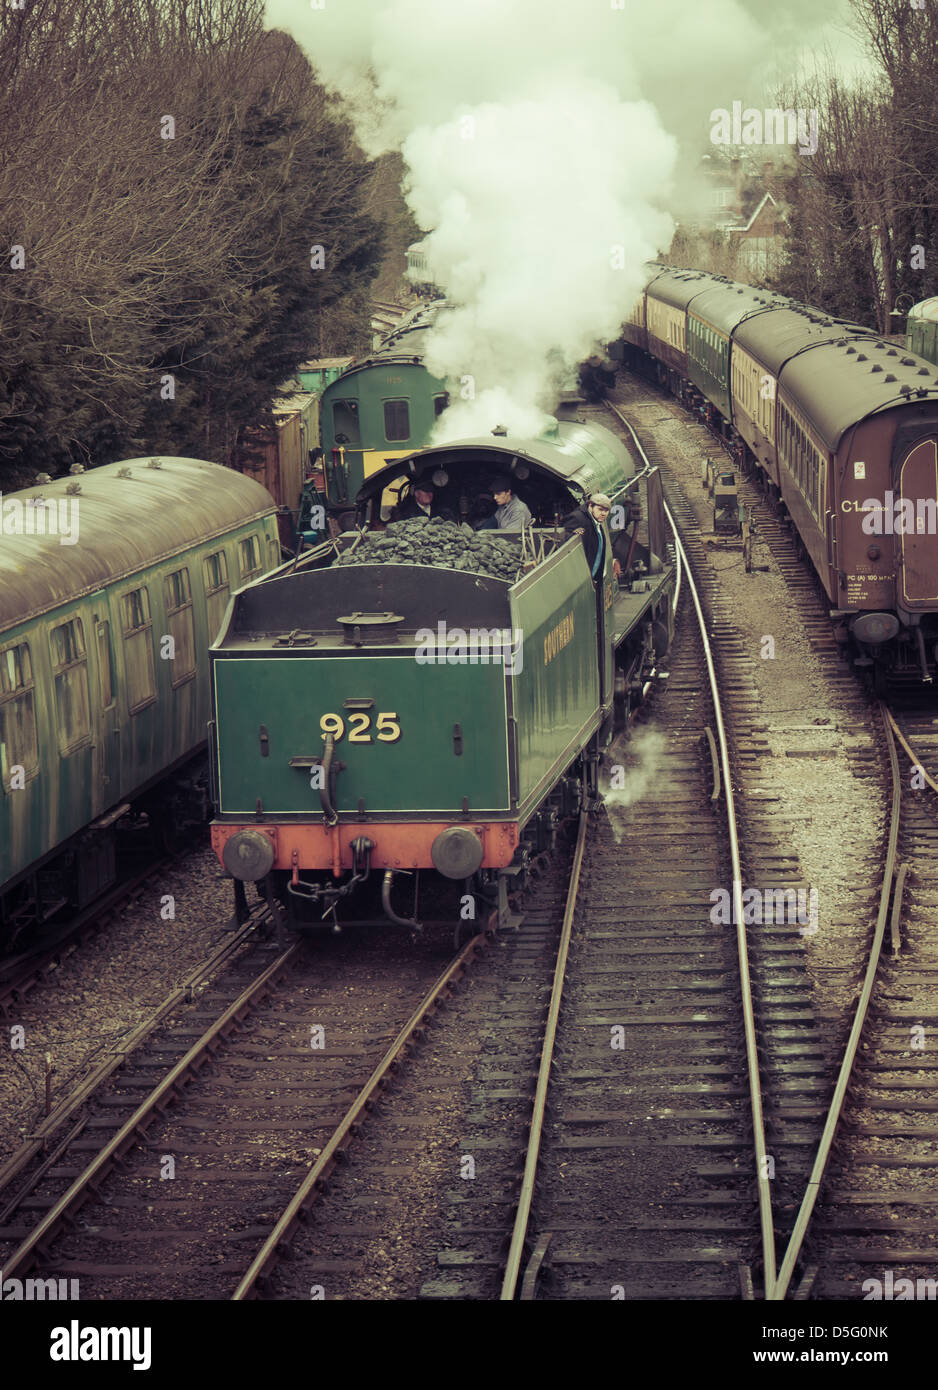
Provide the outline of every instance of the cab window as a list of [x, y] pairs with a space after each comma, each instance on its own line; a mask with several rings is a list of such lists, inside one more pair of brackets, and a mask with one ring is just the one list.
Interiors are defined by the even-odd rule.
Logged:
[[410, 437], [409, 422], [409, 410], [407, 400], [390, 400], [384, 402], [385, 437], [387, 441], [406, 441]]
[[354, 400], [338, 400], [333, 403], [333, 428], [334, 440], [337, 445], [358, 444], [360, 440], [358, 408], [358, 402]]

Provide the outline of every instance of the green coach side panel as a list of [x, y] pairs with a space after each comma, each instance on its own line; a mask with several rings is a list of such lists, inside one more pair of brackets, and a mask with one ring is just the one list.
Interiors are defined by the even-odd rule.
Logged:
[[513, 710], [518, 729], [519, 787], [521, 805], [542, 785], [550, 785], [570, 763], [598, 722], [599, 698], [596, 598], [581, 544], [568, 547], [556, 560], [535, 571], [512, 591], [512, 623], [523, 633], [523, 668], [513, 676]]
[[[366, 813], [460, 814], [464, 797], [473, 812], [508, 810], [509, 803], [505, 668], [499, 664], [418, 664], [414, 649], [356, 656], [286, 654], [275, 657], [217, 656], [214, 665], [216, 710], [225, 711], [218, 730], [219, 811], [223, 815], [253, 815], [259, 797], [268, 816], [321, 814], [319, 792], [311, 785], [310, 768], [290, 767], [290, 758], [322, 757], [324, 743], [323, 716], [332, 715], [343, 722], [335, 757], [347, 765], [334, 778], [336, 810], [355, 813], [363, 800]], [[347, 699], [373, 699], [373, 707], [358, 715], [344, 706]], [[258, 732], [262, 723], [268, 731], [268, 756], [263, 756]], [[457, 753], [453, 727], [462, 728], [461, 753]]]
[[[218, 607], [242, 583], [242, 543], [249, 544], [255, 573], [269, 572], [280, 556], [272, 500], [259, 485], [230, 470], [200, 460], [164, 459], [155, 467], [146, 459], [104, 466], [81, 476], [75, 544], [60, 545], [57, 534], [17, 534], [0, 537], [0, 881], [4, 886], [107, 811], [134, 796], [203, 746], [210, 709], [209, 645], [218, 622]], [[222, 577], [210, 625], [205, 563], [208, 557], [223, 555]], [[148, 622], [129, 631], [125, 597], [144, 592]], [[41, 494], [61, 507], [70, 479], [43, 485]], [[180, 649], [173, 657], [166, 639], [176, 633]], [[22, 787], [11, 779], [18, 766], [24, 767]], [[144, 681], [140, 672], [147, 663], [152, 679]], [[27, 499], [37, 488], [12, 496]], [[141, 696], [131, 705], [132, 689]]]
[[687, 339], [688, 373], [692, 381], [708, 399], [715, 404], [726, 420], [732, 418], [728, 384], [729, 340], [727, 335], [716, 329], [699, 318], [692, 312], [687, 313]]
[[938, 295], [912, 306], [908, 313], [906, 346], [909, 350], [931, 362], [938, 363]]

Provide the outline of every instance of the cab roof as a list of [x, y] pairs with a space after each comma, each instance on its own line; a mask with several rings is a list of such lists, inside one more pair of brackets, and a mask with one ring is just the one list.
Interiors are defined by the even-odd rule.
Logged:
[[360, 490], [358, 500], [363, 501], [378, 494], [404, 472], [414, 478], [439, 468], [484, 464], [509, 476], [515, 475], [524, 480], [518, 468], [541, 472], [566, 485], [572, 493], [586, 496], [600, 490], [614, 498], [641, 469], [635, 457], [619, 437], [601, 425], [580, 420], [558, 420], [535, 439], [493, 433], [430, 446], [393, 460], [382, 469], [370, 475]]

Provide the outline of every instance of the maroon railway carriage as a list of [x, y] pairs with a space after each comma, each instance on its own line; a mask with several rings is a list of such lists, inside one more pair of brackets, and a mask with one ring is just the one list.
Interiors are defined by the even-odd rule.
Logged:
[[768, 489], [785, 505], [828, 594], [840, 639], [850, 642], [858, 664], [915, 668], [929, 681], [938, 664], [938, 383], [934, 365], [877, 336], [873, 331], [795, 302], [700, 272], [649, 264], [645, 293], [622, 332], [628, 358], [650, 357], [660, 379], [684, 399], [699, 405], [735, 447], [739, 458], [759, 467]]

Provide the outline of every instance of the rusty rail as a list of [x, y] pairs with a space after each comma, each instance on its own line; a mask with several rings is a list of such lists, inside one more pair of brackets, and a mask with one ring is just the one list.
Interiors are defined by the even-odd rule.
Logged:
[[891, 817], [878, 913], [862, 989], [812, 1170], [775, 1286], [766, 1296], [773, 1301], [783, 1300], [789, 1287], [797, 1260], [803, 1246], [824, 1177], [833, 1142], [842, 1111], [874, 986], [887, 923], [895, 873], [900, 820], [901, 782], [893, 720], [885, 706], [881, 704], [880, 709], [892, 777]]
[[486, 928], [470, 940], [433, 985], [392, 1042], [348, 1110], [265, 1240], [232, 1296], [234, 1302], [257, 1296], [258, 1285], [266, 1279], [279, 1257], [279, 1248], [289, 1237], [297, 1224], [322, 1195], [326, 1179], [336, 1165], [342, 1152], [383, 1089], [390, 1083], [395, 1072], [422, 1034], [425, 1024], [444, 1003], [471, 960], [494, 936], [494, 919], [490, 918]]

